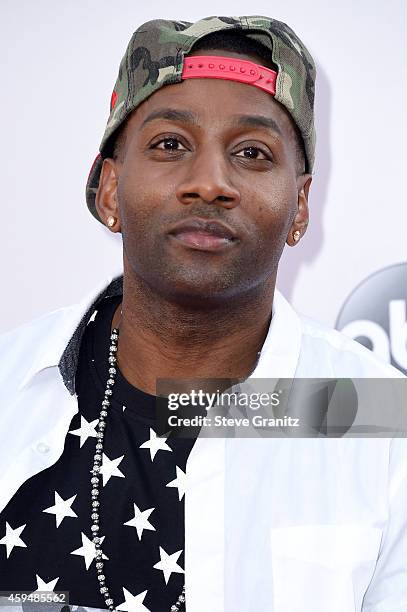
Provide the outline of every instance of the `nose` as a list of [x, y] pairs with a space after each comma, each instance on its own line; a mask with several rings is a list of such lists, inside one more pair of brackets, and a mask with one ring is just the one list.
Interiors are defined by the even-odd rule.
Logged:
[[188, 167], [187, 173], [178, 186], [176, 192], [177, 199], [183, 204], [191, 204], [200, 201], [210, 204], [216, 204], [229, 209], [236, 207], [240, 202], [240, 191], [231, 183], [230, 172], [227, 162], [221, 152], [214, 152], [213, 148], [207, 148], [207, 149], [195, 154]]

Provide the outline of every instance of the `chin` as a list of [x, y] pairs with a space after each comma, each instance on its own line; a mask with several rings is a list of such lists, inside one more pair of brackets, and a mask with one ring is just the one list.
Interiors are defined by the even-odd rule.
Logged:
[[216, 279], [211, 282], [207, 280], [200, 282], [191, 283], [191, 279], [174, 279], [167, 284], [156, 287], [156, 291], [168, 300], [181, 305], [199, 308], [203, 307], [208, 308], [219, 306], [239, 293], [238, 288], [236, 284], [230, 285], [225, 282], [225, 276], [221, 279]]

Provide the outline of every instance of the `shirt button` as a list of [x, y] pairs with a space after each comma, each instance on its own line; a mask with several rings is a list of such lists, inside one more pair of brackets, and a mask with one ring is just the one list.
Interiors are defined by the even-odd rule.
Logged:
[[45, 454], [49, 452], [50, 448], [48, 445], [43, 442], [40, 442], [36, 447], [38, 452], [42, 454]]

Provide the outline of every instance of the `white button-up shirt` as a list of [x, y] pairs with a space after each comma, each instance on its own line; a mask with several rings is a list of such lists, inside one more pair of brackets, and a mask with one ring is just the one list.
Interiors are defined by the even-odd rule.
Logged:
[[[239, 439], [198, 437], [188, 460], [185, 502], [185, 578], [187, 612], [407, 612], [407, 444], [403, 438], [245, 438]], [[78, 410], [74, 381], [81, 335], [99, 300], [106, 295], [121, 292], [122, 276], [104, 283], [78, 304], [54, 311], [0, 337], [0, 512], [26, 480], [55, 463], [61, 455], [71, 419]], [[377, 360], [368, 350], [337, 332], [300, 317], [280, 294], [276, 291], [271, 324], [252, 378], [381, 378], [402, 376], [397, 370]]]

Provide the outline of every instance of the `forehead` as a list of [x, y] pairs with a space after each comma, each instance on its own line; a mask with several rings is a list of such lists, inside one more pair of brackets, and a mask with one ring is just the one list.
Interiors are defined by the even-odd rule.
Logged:
[[[183, 111], [196, 118], [195, 124], [207, 129], [227, 129], [239, 115], [257, 115], [271, 118], [279, 130], [281, 138], [292, 139], [295, 132], [292, 119], [286, 109], [269, 94], [252, 85], [220, 79], [206, 78], [186, 79], [180, 83], [164, 86], [149, 97], [133, 112], [128, 120], [127, 135], [135, 131], [139, 131], [145, 127], [147, 118], [161, 110], [168, 108]], [[254, 61], [259, 64], [263, 63], [260, 57], [254, 54], [249, 55], [216, 49], [208, 51], [195, 51], [189, 55], [221, 55]]]

